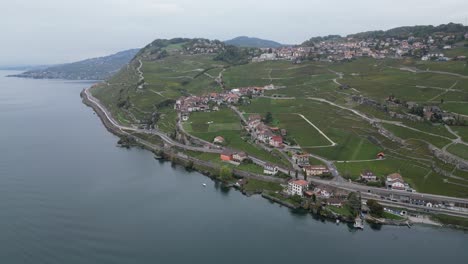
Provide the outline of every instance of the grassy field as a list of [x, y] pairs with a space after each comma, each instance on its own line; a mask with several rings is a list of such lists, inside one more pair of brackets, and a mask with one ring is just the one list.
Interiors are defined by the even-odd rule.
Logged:
[[414, 139], [423, 141], [434, 145], [440, 148], [441, 148], [450, 143], [451, 141], [448, 139], [443, 138], [438, 136], [435, 136], [416, 131], [403, 127], [395, 125], [389, 124], [384, 124], [383, 126], [397, 136], [403, 139]]
[[398, 215], [393, 214], [388, 212], [383, 212], [383, 218], [393, 220], [403, 220], [404, 218]]
[[209, 153], [198, 152], [190, 151], [186, 151], [187, 154], [193, 157], [195, 157], [202, 160], [209, 161], [215, 164], [217, 164], [221, 166], [227, 166], [233, 169], [237, 169], [239, 170], [246, 171], [258, 174], [263, 174], [263, 167], [260, 166], [255, 164], [245, 164], [243, 163], [237, 166], [234, 165], [226, 162], [222, 161], [219, 154]]
[[205, 140], [211, 142], [217, 136], [222, 136], [226, 141], [226, 146], [236, 150], [244, 151], [251, 155], [283, 166], [288, 168], [289, 164], [283, 157], [275, 156], [263, 149], [247, 141], [250, 139], [246, 136], [242, 136], [243, 131], [240, 124], [240, 119], [233, 111], [228, 108], [221, 108], [220, 111], [207, 113], [208, 112], [200, 112], [192, 113], [188, 121], [184, 123], [184, 127], [187, 132]]
[[447, 148], [447, 152], [448, 151], [453, 154], [457, 155], [457, 156], [462, 158], [466, 160], [468, 160], [468, 146], [461, 144], [454, 144]]
[[447, 111], [455, 113], [464, 115], [468, 115], [468, 102], [448, 102], [441, 105], [442, 109]]
[[468, 126], [455, 126], [451, 128], [453, 129], [452, 130], [458, 134], [465, 142], [468, 142]]
[[334, 206], [329, 205], [329, 206], [325, 207], [331, 211], [344, 217], [354, 217], [354, 214], [353, 216], [350, 209], [347, 205], [340, 207]]
[[[366, 122], [347, 111], [323, 103], [306, 100], [278, 100], [263, 98], [258, 98], [253, 100], [251, 105], [240, 107], [245, 113], [259, 113], [272, 112], [274, 117], [279, 117], [280, 125], [285, 121], [287, 125], [288, 135], [296, 139], [301, 146], [308, 152], [324, 156], [329, 159], [336, 160], [372, 159], [382, 149], [369, 140], [369, 136], [379, 137], [378, 132]], [[338, 145], [334, 147], [313, 147], [318, 146], [330, 145], [330, 143], [311, 126], [307, 123], [301, 121], [296, 113], [302, 114], [322, 131]]]
[[253, 179], [248, 179], [246, 184], [244, 185], [244, 189], [249, 192], [263, 191], [265, 191], [263, 190], [276, 192], [277, 191], [282, 191], [283, 188], [279, 183], [269, 182]]
[[398, 159], [389, 157], [384, 160], [372, 162], [342, 163], [338, 163], [336, 164], [339, 171], [345, 176], [355, 180], [359, 178], [360, 173], [364, 170], [368, 169], [374, 172], [378, 176], [386, 176], [392, 173], [397, 172], [401, 174], [406, 182], [407, 182], [418, 191], [443, 195], [449, 195], [461, 197], [468, 197], [468, 193], [465, 187], [459, 185], [447, 183], [443, 180], [447, 178], [432, 171], [430, 165], [424, 166], [409, 159]]
[[463, 227], [468, 228], [468, 219], [466, 218], [452, 216], [441, 214], [437, 214], [439, 215], [432, 215], [431, 218], [436, 221], [445, 225], [455, 225]]

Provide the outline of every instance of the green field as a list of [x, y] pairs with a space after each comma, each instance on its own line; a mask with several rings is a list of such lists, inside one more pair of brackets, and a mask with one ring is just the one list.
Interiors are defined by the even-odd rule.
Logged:
[[192, 113], [188, 121], [184, 123], [184, 127], [187, 132], [195, 136], [210, 142], [217, 136], [222, 136], [226, 141], [226, 146], [236, 150], [244, 151], [253, 156], [275, 163], [279, 164], [285, 167], [289, 167], [289, 163], [282, 157], [272, 155], [265, 150], [249, 142], [249, 137], [245, 135], [241, 136], [243, 131], [240, 124], [240, 119], [233, 111], [228, 108], [221, 108], [220, 111], [214, 112], [200, 112]]
[[253, 179], [248, 179], [246, 184], [244, 186], [244, 190], [245, 190], [249, 192], [264, 191], [264, 190], [277, 192], [275, 191], [282, 191], [283, 187], [282, 188], [280, 184], [272, 182], [267, 182], [259, 180]]
[[453, 154], [457, 155], [457, 156], [462, 158], [466, 160], [468, 160], [468, 146], [461, 144], [454, 144], [447, 148], [447, 152], [448, 151]]
[[389, 124], [384, 124], [383, 126], [397, 136], [403, 139], [411, 139], [420, 140], [434, 145], [437, 147], [441, 148], [445, 146], [451, 142], [450, 139], [447, 139], [439, 136], [435, 136], [421, 132], [416, 131], [403, 127], [395, 125]]
[[[173, 107], [173, 101], [183, 96], [205, 94], [209, 92], [221, 92], [222, 88], [213, 79], [221, 74], [227, 89], [251, 86], [275, 85], [278, 89], [266, 91], [265, 96], [284, 97], [283, 99], [253, 98], [249, 104], [237, 106], [247, 116], [253, 113], [264, 115], [268, 112], [273, 114], [274, 125], [287, 130], [287, 139], [294, 141], [307, 152], [335, 161], [357, 161], [336, 163], [340, 172], [348, 178], [357, 179], [362, 169], [371, 169], [381, 177], [399, 171], [408, 183], [421, 192], [468, 197], [467, 186], [468, 172], [456, 170], [454, 166], [437, 160], [427, 148], [428, 142], [442, 149], [456, 138], [443, 125], [392, 118], [383, 109], [402, 114], [410, 111], [403, 106], [390, 105], [385, 99], [392, 94], [401, 101], [414, 101], [421, 105], [438, 105], [444, 110], [468, 116], [468, 79], [448, 74], [424, 72], [416, 73], [399, 69], [405, 67], [451, 72], [467, 75], [466, 62], [424, 62], [412, 58], [375, 60], [370, 58], [355, 59], [349, 62], [325, 62], [305, 61], [300, 64], [294, 64], [289, 61], [273, 61], [235, 65], [214, 59], [216, 54], [181, 55], [181, 50], [187, 42], [172, 42], [163, 48], [169, 55], [154, 60], [151, 52], [141, 53], [127, 66], [109, 80], [92, 89], [92, 93], [111, 111], [116, 120], [125, 126], [147, 124], [156, 113], [158, 117], [155, 127], [169, 134], [176, 130], [177, 115]], [[240, 150], [267, 161], [286, 167], [291, 165], [278, 151], [269, 152], [254, 144], [243, 129], [238, 116], [225, 106], [219, 112], [193, 113], [184, 125], [186, 132], [210, 142], [217, 136], [223, 136], [226, 140], [226, 146], [235, 150]], [[406, 146], [401, 146], [384, 137], [367, 121], [352, 112], [324, 103], [315, 101], [307, 97], [321, 98], [383, 120], [397, 121], [411, 128], [384, 123], [384, 127], [406, 141]], [[356, 94], [372, 99], [381, 104], [381, 109], [367, 105], [359, 105], [350, 98]], [[458, 144], [449, 147], [448, 151], [467, 159], [466, 146]], [[468, 143], [468, 126], [451, 127], [464, 141]], [[263, 172], [260, 166], [243, 164], [236, 168], [257, 173]], [[446, 178], [432, 171], [432, 165], [461, 178]], [[206, 160], [220, 163], [218, 155], [190, 153]], [[136, 88], [141, 85], [137, 71], [140, 59], [143, 63], [142, 69], [145, 84], [142, 89]], [[298, 115], [304, 116], [337, 145], [333, 146], [320, 132]], [[447, 54], [468, 54], [464, 47], [446, 51]], [[373, 161], [381, 150], [388, 155], [384, 161]], [[351, 89], [341, 89], [338, 83], [351, 85]], [[314, 159], [311, 163], [320, 163]]]
[[455, 113], [464, 115], [468, 115], [468, 102], [448, 102], [441, 105], [443, 110], [444, 110]]

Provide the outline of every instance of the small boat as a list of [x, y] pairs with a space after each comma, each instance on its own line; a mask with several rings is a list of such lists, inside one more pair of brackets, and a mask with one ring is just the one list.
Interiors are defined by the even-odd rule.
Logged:
[[336, 224], [339, 224], [340, 222], [340, 220], [338, 219], [336, 219]]
[[202, 187], [206, 187], [206, 183], [201, 184], [204, 186]]
[[358, 217], [355, 219], [354, 228], [358, 229], [362, 229], [360, 230], [364, 229], [364, 225], [363, 220], [359, 217]]

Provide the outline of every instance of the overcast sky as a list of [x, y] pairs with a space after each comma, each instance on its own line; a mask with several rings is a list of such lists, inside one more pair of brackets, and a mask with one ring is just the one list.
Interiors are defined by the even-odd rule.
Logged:
[[0, 65], [15, 64], [47, 64], [68, 62], [91, 57], [106, 55], [126, 49], [142, 47], [156, 38], [189, 37], [200, 37], [224, 40], [243, 35], [265, 38], [289, 44], [299, 43], [313, 36], [333, 34], [343, 35], [363, 31], [389, 28], [406, 25], [442, 24], [450, 22], [465, 23], [468, 16], [468, 0], [285, 0], [110, 0], [0, 0]]

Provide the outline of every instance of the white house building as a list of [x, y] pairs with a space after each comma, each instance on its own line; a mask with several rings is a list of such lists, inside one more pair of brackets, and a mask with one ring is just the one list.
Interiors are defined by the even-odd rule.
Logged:
[[272, 164], [270, 164], [268, 163], [264, 165], [264, 174], [270, 175], [274, 175], [278, 173], [278, 167]]
[[288, 184], [288, 194], [292, 195], [296, 195], [303, 196], [304, 192], [308, 190], [308, 182], [304, 180], [296, 180], [294, 181], [290, 181]]
[[399, 173], [393, 173], [389, 175], [388, 175], [386, 179], [386, 184], [387, 188], [391, 189], [400, 190], [405, 190], [407, 186], [404, 181], [402, 177]]

